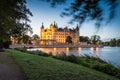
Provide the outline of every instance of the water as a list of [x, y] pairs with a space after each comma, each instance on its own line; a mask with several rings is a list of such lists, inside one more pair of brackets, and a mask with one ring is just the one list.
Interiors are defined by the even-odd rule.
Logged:
[[[103, 60], [108, 62], [116, 66], [120, 66], [120, 47], [105, 47], [101, 48], [94, 48], [96, 49], [92, 48], [79, 48], [75, 49], [63, 48], [39, 48], [41, 49], [37, 48], [38, 51], [39, 50], [49, 53], [51, 52], [55, 55], [56, 53], [60, 53], [59, 54], [64, 52], [65, 53], [68, 55], [75, 54], [73, 55], [79, 56], [84, 55], [88, 55], [96, 57], [98, 57]], [[36, 50], [36, 49], [32, 49], [35, 50]]]

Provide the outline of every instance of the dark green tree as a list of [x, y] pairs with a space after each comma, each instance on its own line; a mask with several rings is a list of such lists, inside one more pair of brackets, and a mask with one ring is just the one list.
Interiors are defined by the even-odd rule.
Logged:
[[110, 42], [110, 46], [117, 46], [116, 43], [117, 45], [117, 41], [114, 37], [114, 39], [111, 39]]
[[32, 36], [32, 40], [39, 40], [41, 38], [36, 34], [35, 34]]
[[66, 43], [72, 43], [72, 39], [71, 36], [67, 36], [66, 41]]
[[31, 37], [28, 35], [23, 35], [22, 41], [24, 44], [28, 44], [32, 42], [29, 41], [31, 41]]
[[92, 36], [91, 37], [91, 43], [94, 44], [98, 44], [102, 41], [100, 41], [100, 36], [98, 35], [94, 35]]
[[10, 38], [11, 36], [14, 37], [21, 37], [21, 35], [25, 34], [29, 31], [32, 32], [32, 28], [30, 27], [28, 23], [30, 22], [29, 17], [30, 16], [32, 16], [32, 13], [30, 11], [26, 6], [26, 0], [4, 0], [0, 1], [0, 44], [1, 44], [0, 46], [5, 47], [3, 43], [8, 42], [10, 42]]
[[89, 42], [90, 41], [88, 36], [80, 36], [79, 39], [80, 42]]
[[120, 39], [118, 39], [116, 44], [118, 45], [116, 46], [120, 46]]

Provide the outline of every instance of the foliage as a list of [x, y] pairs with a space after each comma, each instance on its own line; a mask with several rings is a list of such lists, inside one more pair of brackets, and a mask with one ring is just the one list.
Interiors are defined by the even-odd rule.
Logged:
[[47, 56], [45, 57], [50, 56], [52, 55], [50, 54], [48, 54], [44, 52], [40, 51], [27, 51], [27, 47], [22, 47], [24, 48], [16, 48], [14, 49], [22, 52], [25, 52], [31, 54], [33, 54], [41, 56]]
[[[47, 2], [51, 4], [51, 7], [54, 7], [59, 4], [59, 5], [62, 4], [63, 4], [67, 1], [65, 0], [42, 0], [42, 1]], [[40, 1], [41, 1], [41, 0], [40, 0]]]
[[90, 41], [88, 36], [80, 36], [79, 39], [80, 42], [89, 42]]
[[1, 50], [4, 46], [4, 48], [9, 48], [9, 46], [11, 43], [12, 42], [8, 40], [4, 41], [0, 40], [0, 48]]
[[30, 22], [29, 17], [30, 16], [32, 16], [32, 14], [28, 8], [26, 6], [26, 0], [4, 0], [0, 2], [0, 41], [3, 42], [10, 41], [10, 37], [12, 36], [13, 37], [19, 37], [24, 34], [26, 34], [29, 30], [31, 33], [32, 29], [29, 25], [28, 22]]
[[66, 43], [72, 43], [72, 37], [71, 36], [67, 36], [66, 41]]
[[4, 50], [0, 48], [0, 52], [4, 52]]
[[23, 52], [27, 52], [26, 48], [27, 50], [27, 47], [22, 47], [20, 48], [13, 48], [16, 50]]
[[31, 44], [31, 37], [27, 35], [24, 35], [23, 38], [23, 43], [26, 44]]
[[39, 35], [35, 34], [32, 36], [32, 40], [39, 40], [40, 39]]
[[[75, 0], [71, 3], [70, 7], [66, 8], [65, 9], [63, 13], [62, 12], [62, 16], [71, 16], [73, 17], [70, 22], [70, 23], [77, 22], [80, 24], [81, 24], [86, 21], [92, 20], [95, 21], [96, 28], [97, 27], [99, 28], [102, 22], [104, 23], [105, 22], [110, 22], [112, 18], [113, 19], [115, 15], [116, 10], [115, 12], [115, 10], [119, 2], [119, 0]], [[109, 8], [109, 13], [108, 11], [104, 9], [105, 6], [108, 10]], [[105, 17], [104, 14], [105, 13], [108, 12], [108, 13]]]
[[103, 43], [104, 46], [120, 46], [120, 39], [116, 39], [114, 38], [109, 41]]
[[67, 62], [55, 59], [51, 57], [46, 57], [40, 56], [29, 54], [28, 54], [21, 52], [13, 50], [5, 50], [8, 51], [10, 54], [16, 61], [21, 67], [23, 70], [27, 78], [27, 80], [119, 80], [113, 77], [97, 71], [90, 69], [87, 68], [80, 65], [78, 65]]
[[116, 46], [117, 41], [116, 41], [115, 37], [114, 39], [111, 39], [110, 44], [110, 46]]
[[95, 35], [91, 36], [91, 43], [95, 44], [99, 44], [100, 42], [100, 36], [98, 35]]

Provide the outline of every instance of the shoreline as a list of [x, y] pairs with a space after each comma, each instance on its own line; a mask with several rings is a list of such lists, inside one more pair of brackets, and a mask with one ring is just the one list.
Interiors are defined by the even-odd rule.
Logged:
[[15, 44], [11, 45], [8, 47], [13, 49], [16, 48], [28, 47], [26, 48], [92, 48], [90, 47], [97, 48], [103, 48], [105, 46], [101, 45], [89, 45], [91, 44], [86, 45], [74, 44], [63, 44], [49, 45], [35, 45], [23, 44], [24, 45], [18, 44]]

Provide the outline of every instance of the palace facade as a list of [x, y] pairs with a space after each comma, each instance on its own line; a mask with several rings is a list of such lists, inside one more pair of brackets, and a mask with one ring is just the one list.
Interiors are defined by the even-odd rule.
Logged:
[[65, 44], [66, 42], [67, 37], [70, 36], [72, 39], [72, 43], [78, 43], [79, 41], [79, 28], [77, 25], [75, 29], [71, 29], [66, 27], [64, 28], [58, 28], [58, 27], [55, 23], [54, 21], [54, 24], [50, 24], [49, 28], [45, 29], [44, 25], [42, 24], [40, 32], [40, 38], [41, 36], [40, 40], [40, 44], [42, 45], [46, 45], [61, 44]]

